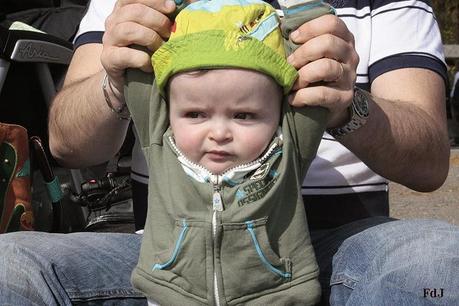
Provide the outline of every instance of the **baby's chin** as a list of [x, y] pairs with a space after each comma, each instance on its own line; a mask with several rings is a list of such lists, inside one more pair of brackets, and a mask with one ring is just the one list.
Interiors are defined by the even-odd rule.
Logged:
[[196, 162], [201, 165], [215, 175], [220, 175], [233, 168], [252, 162], [254, 160], [241, 159], [234, 155], [228, 157], [224, 157], [220, 159], [219, 158], [204, 156], [200, 161]]
[[240, 165], [240, 163], [230, 162], [229, 161], [220, 163], [214, 162], [208, 162], [203, 164], [204, 167], [209, 170], [212, 174], [219, 175], [223, 174], [226, 171], [230, 169], [239, 165]]
[[222, 166], [214, 165], [212, 166], [208, 166], [206, 167], [212, 174], [219, 175], [223, 174], [226, 171], [235, 166], [236, 165]]

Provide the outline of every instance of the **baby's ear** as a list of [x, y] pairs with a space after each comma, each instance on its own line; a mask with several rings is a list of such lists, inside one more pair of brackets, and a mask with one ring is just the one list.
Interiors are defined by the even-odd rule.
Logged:
[[276, 82], [279, 94], [282, 96], [284, 95], [284, 89], [281, 85]]
[[288, 94], [284, 94], [284, 88], [280, 85], [277, 83], [276, 82], [277, 86], [277, 90], [276, 91], [278, 95], [279, 99], [280, 102], [281, 100], [281, 105], [282, 103], [287, 96], [288, 98]]
[[170, 99], [170, 80], [172, 79], [169, 79], [166, 84], [164, 88], [164, 95], [163, 97], [164, 103], [165, 101], [168, 106]]
[[163, 98], [162, 101], [163, 99], [163, 103], [165, 103], [168, 116], [169, 118], [170, 114], [170, 103], [168, 101], [170, 100], [167, 98]]

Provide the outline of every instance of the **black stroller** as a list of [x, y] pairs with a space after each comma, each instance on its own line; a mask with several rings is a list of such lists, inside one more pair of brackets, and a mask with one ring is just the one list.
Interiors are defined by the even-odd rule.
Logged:
[[[47, 114], [53, 98], [60, 86], [73, 52], [72, 40], [85, 10], [87, 0], [32, 0], [19, 2], [11, 0], [3, 2], [0, 14], [0, 122], [16, 124], [26, 128], [30, 141], [29, 146], [31, 165], [31, 201], [35, 222], [34, 229], [42, 231], [65, 232], [84, 231], [132, 231], [134, 222], [132, 208], [130, 177], [130, 149], [128, 144], [116, 157], [106, 163], [86, 169], [67, 169], [59, 166], [49, 153], [47, 130]], [[5, 204], [0, 203], [0, 218]], [[9, 226], [14, 231], [19, 227]], [[133, 142], [129, 138], [126, 143]]]

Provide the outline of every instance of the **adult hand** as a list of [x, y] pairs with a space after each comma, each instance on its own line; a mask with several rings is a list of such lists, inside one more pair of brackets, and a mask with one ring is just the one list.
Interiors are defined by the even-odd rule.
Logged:
[[326, 107], [330, 112], [327, 128], [342, 126], [350, 116], [347, 110], [353, 99], [353, 90], [356, 78], [356, 70], [359, 60], [358, 54], [355, 49], [354, 38], [352, 34], [341, 19], [333, 15], [325, 15], [304, 24], [291, 34], [292, 41], [301, 46], [292, 54], [288, 58], [289, 63], [299, 70], [299, 77], [294, 86], [290, 99], [291, 106], [301, 107], [306, 105]]
[[[175, 9], [175, 5], [174, 1], [168, 0], [118, 0], [111, 15], [106, 19], [105, 26], [105, 32], [103, 38], [103, 48], [101, 56], [101, 62], [109, 78], [112, 89], [121, 93], [124, 83], [124, 73], [126, 68], [139, 68], [144, 71], [151, 72], [152, 68], [150, 60], [151, 54], [159, 48], [165, 40], [169, 37], [170, 33], [171, 22], [166, 15], [172, 13]], [[132, 48], [131, 45], [137, 45], [142, 48]]]
[[[150, 55], [169, 37], [171, 21], [165, 16], [175, 10], [175, 3], [170, 0], [117, 0], [112, 12], [106, 20], [102, 44], [97, 43], [81, 45], [75, 51], [67, 72], [63, 87], [55, 98], [50, 111], [49, 120], [50, 148], [53, 155], [61, 164], [73, 168], [80, 168], [102, 163], [116, 154], [119, 150], [125, 137], [128, 126], [128, 120], [119, 120], [118, 115], [113, 113], [107, 105], [106, 100], [109, 100], [112, 106], [117, 109], [124, 107], [124, 76], [126, 68], [139, 68], [147, 72], [151, 71]], [[108, 77], [108, 83], [103, 80], [105, 72]], [[136, 45], [142, 47], [135, 49], [129, 46]], [[103, 81], [105, 86], [105, 92], [101, 87]]]

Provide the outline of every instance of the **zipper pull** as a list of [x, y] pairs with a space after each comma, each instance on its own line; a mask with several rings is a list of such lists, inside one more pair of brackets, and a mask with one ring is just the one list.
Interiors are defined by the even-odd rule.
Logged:
[[223, 206], [221, 196], [218, 189], [215, 189], [214, 193], [213, 194], [213, 210], [216, 211], [223, 211]]

